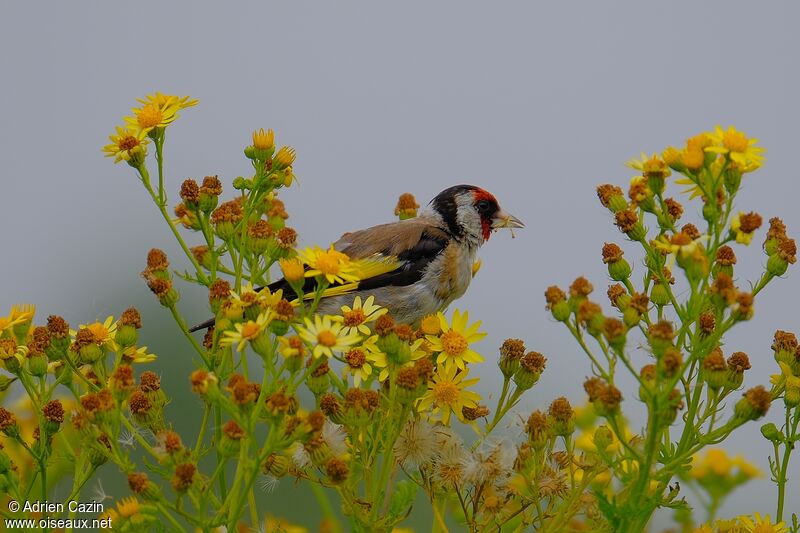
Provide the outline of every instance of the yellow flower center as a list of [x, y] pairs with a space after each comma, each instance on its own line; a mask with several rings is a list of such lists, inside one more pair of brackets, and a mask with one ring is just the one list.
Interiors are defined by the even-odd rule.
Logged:
[[344, 321], [344, 325], [348, 327], [354, 327], [362, 324], [367, 318], [365, 314], [362, 309], [358, 308], [343, 314]]
[[366, 360], [365, 354], [362, 350], [358, 349], [352, 349], [345, 354], [345, 359], [348, 365], [352, 368], [361, 368], [365, 364]]
[[339, 258], [332, 253], [323, 252], [318, 255], [316, 263], [316, 268], [326, 275], [337, 275], [340, 271], [340, 265]]
[[454, 356], [460, 355], [468, 348], [468, 342], [461, 334], [454, 330], [451, 330], [443, 334], [441, 338], [444, 352], [449, 355]]
[[454, 384], [450, 382], [442, 382], [434, 385], [432, 391], [435, 402], [437, 406], [447, 405], [451, 405], [457, 402], [460, 392], [458, 387]]
[[149, 128], [157, 126], [163, 119], [163, 115], [161, 111], [156, 105], [148, 104], [143, 107], [137, 114], [137, 122], [141, 128]]
[[421, 320], [420, 328], [424, 334], [429, 335], [436, 335], [440, 333], [440, 324], [439, 319], [437, 315], [427, 315]]
[[737, 152], [742, 153], [746, 151], [749, 144], [747, 139], [743, 133], [734, 130], [730, 130], [724, 133], [722, 141], [723, 142], [723, 146], [732, 152]]
[[317, 335], [317, 339], [318, 343], [322, 345], [327, 347], [331, 347], [335, 345], [337, 341], [337, 337], [332, 331], [328, 330], [322, 330]]
[[258, 336], [261, 332], [261, 328], [256, 322], [250, 321], [243, 325], [241, 334], [243, 338], [248, 339], [252, 339]]
[[87, 326], [86, 328], [92, 333], [97, 343], [98, 342], [105, 342], [109, 337], [109, 332], [104, 325], [98, 322]]
[[136, 137], [132, 136], [127, 136], [120, 139], [118, 143], [118, 148], [119, 146], [120, 151], [128, 151], [133, 149], [139, 145], [139, 141]]

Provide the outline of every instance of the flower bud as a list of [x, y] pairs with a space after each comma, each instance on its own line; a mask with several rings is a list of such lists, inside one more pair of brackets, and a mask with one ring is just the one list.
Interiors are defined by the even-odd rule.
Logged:
[[547, 301], [546, 309], [551, 310], [553, 317], [560, 322], [565, 322], [569, 317], [571, 313], [570, 307], [566, 300], [566, 295], [563, 290], [556, 286], [550, 286], [545, 293], [546, 303]]
[[498, 360], [498, 365], [505, 378], [511, 378], [519, 367], [520, 359], [525, 355], [525, 347], [523, 341], [519, 339], [506, 339], [500, 348], [500, 357]]
[[128, 474], [128, 484], [131, 491], [143, 497], [144, 499], [153, 501], [161, 498], [161, 491], [158, 485], [149, 480], [147, 474], [139, 472], [132, 472]]
[[593, 443], [599, 452], [602, 453], [606, 451], [608, 447], [612, 445], [614, 441], [614, 435], [611, 429], [605, 425], [600, 425], [595, 430], [593, 434]]
[[48, 363], [46, 355], [42, 352], [37, 354], [29, 355], [26, 361], [26, 369], [32, 376], [37, 377], [43, 376], [47, 373]]
[[800, 405], [800, 377], [796, 376], [790, 376], [786, 378], [784, 397], [784, 403], [789, 410]]
[[48, 402], [42, 409], [43, 416], [45, 421], [44, 428], [48, 435], [54, 435], [59, 429], [64, 417], [64, 410], [61, 401], [56, 399]]
[[20, 428], [15, 415], [1, 406], [0, 407], [0, 431], [12, 439], [18, 437], [20, 433]]
[[349, 474], [349, 468], [345, 462], [335, 457], [330, 459], [329, 459], [325, 465], [325, 472], [329, 481], [335, 485], [339, 485], [346, 481]]
[[748, 356], [743, 352], [736, 352], [729, 357], [727, 362], [728, 372], [726, 377], [725, 386], [727, 389], [734, 390], [738, 389], [743, 383], [745, 371], [751, 368]]
[[559, 436], [569, 436], [575, 431], [575, 413], [566, 397], [559, 397], [549, 405], [548, 413], [553, 422], [552, 425], [554, 435]]
[[735, 416], [741, 419], [748, 420], [755, 420], [765, 415], [770, 407], [771, 401], [771, 395], [764, 387], [759, 385], [750, 389], [744, 394], [743, 398], [738, 401], [735, 406]]
[[328, 391], [330, 387], [330, 379], [327, 373], [319, 375], [310, 375], [306, 380], [306, 384], [309, 389], [315, 396], [319, 396]]
[[778, 444], [785, 441], [785, 437], [781, 431], [779, 431], [775, 424], [770, 422], [765, 424], [761, 426], [761, 432], [764, 437], [768, 440], [774, 444]]
[[671, 347], [674, 336], [674, 330], [671, 322], [664, 320], [662, 320], [657, 323], [651, 325], [648, 330], [648, 341], [654, 354], [658, 357], [662, 356], [665, 352], [667, 348]]
[[788, 268], [788, 262], [777, 254], [770, 255], [767, 262], [766, 271], [772, 276], [776, 277], [781, 276], [785, 274]]
[[394, 211], [395, 215], [399, 217], [400, 220], [404, 220], [416, 217], [418, 209], [420, 207], [413, 195], [409, 193], [404, 193], [399, 197], [397, 205]]
[[201, 211], [207, 215], [213, 211], [217, 207], [219, 197], [222, 192], [222, 185], [217, 176], [208, 176], [204, 178], [199, 190], [199, 197], [198, 206]]
[[531, 447], [536, 450], [540, 450], [544, 448], [549, 441], [553, 434], [550, 420], [545, 414], [538, 410], [532, 412], [527, 421], [525, 428]]
[[272, 453], [267, 457], [262, 465], [262, 471], [266, 474], [268, 474], [278, 478], [284, 477], [288, 473], [290, 462], [289, 458], [282, 454]]
[[219, 449], [221, 454], [227, 457], [235, 456], [239, 451], [241, 441], [246, 435], [245, 430], [233, 420], [229, 420], [223, 427], [223, 434], [219, 444]]
[[623, 257], [623, 251], [619, 246], [613, 243], [606, 243], [602, 250], [602, 254], [603, 262], [608, 265], [608, 271], [611, 278], [616, 281], [623, 281], [629, 278], [631, 272], [631, 268], [629, 264]]
[[725, 383], [727, 378], [728, 372], [727, 366], [721, 350], [718, 346], [708, 354], [704, 359], [702, 363], [700, 375], [702, 380], [707, 384], [710, 389], [716, 391], [722, 387]]
[[622, 189], [616, 186], [608, 184], [597, 186], [597, 194], [601, 204], [612, 212], [617, 213], [627, 208], [628, 206]]
[[546, 358], [541, 354], [535, 351], [531, 351], [520, 359], [520, 365], [513, 377], [513, 381], [520, 390], [527, 390], [534, 386], [539, 379], [546, 365]]

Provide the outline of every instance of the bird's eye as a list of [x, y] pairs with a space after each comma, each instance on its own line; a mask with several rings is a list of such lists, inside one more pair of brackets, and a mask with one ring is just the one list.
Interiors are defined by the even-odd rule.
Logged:
[[491, 205], [489, 201], [485, 200], [480, 200], [476, 205], [477, 208], [479, 212], [486, 212], [490, 209]]

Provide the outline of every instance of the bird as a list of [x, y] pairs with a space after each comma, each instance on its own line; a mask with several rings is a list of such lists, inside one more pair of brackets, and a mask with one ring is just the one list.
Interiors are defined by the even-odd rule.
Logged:
[[[503, 228], [515, 229], [525, 227], [521, 221], [501, 208], [493, 194], [477, 186], [461, 184], [449, 187], [436, 195], [417, 217], [383, 224], [344, 234], [332, 245], [334, 250], [344, 253], [351, 259], [369, 258], [388, 262], [392, 269], [349, 285], [346, 291], [337, 291], [334, 285], [327, 292], [332, 295], [321, 299], [316, 311], [320, 314], [336, 314], [343, 305], [352, 304], [355, 297], [374, 297], [374, 303], [387, 308], [389, 314], [397, 323], [418, 324], [423, 317], [446, 309], [452, 302], [465, 294], [473, 277], [473, 267], [478, 249], [487, 242], [494, 231]], [[296, 297], [295, 293], [284, 278], [266, 286], [272, 292], [283, 289], [284, 297]], [[214, 318], [190, 329], [195, 331], [213, 326]], [[314, 278], [308, 278], [304, 292], [314, 291]]]

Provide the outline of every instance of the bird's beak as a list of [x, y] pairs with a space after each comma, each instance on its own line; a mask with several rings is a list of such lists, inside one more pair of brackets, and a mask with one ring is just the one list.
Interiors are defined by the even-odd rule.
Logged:
[[507, 228], [512, 229], [524, 227], [524, 223], [514, 216], [506, 212], [501, 209], [492, 220], [492, 229], [498, 229]]

